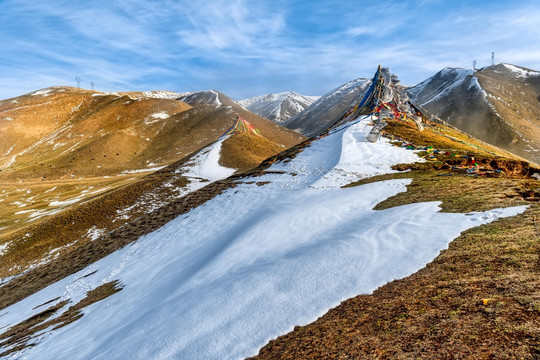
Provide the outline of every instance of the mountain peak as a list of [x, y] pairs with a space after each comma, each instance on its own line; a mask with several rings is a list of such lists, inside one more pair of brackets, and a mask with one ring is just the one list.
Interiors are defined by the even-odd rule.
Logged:
[[238, 103], [247, 109], [263, 117], [278, 123], [284, 122], [301, 112], [319, 98], [318, 96], [305, 96], [292, 91], [286, 91], [281, 93], [271, 94], [273, 93], [258, 96], [238, 101]]

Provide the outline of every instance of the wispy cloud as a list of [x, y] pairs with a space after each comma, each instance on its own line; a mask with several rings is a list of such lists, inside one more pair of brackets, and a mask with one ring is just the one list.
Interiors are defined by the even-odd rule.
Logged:
[[244, 0], [204, 0], [200, 1], [174, 0], [128, 0], [80, 2], [53, 0], [47, 2], [12, 0], [3, 0], [0, 15], [0, 84], [0, 99], [50, 85], [73, 84], [76, 75], [88, 83], [92, 80], [100, 90], [142, 90], [146, 88], [182, 91], [216, 88], [238, 98], [256, 95], [260, 92], [294, 90], [312, 95], [321, 94], [356, 77], [370, 77], [378, 64], [389, 66], [409, 85], [419, 82], [446, 66], [470, 67], [476, 58], [480, 65], [488, 65], [491, 51], [495, 51], [497, 60], [540, 69], [540, 55], [537, 49], [540, 38], [537, 28], [540, 21], [540, 5], [532, 0], [525, 0], [518, 3], [506, 0], [496, 2], [456, 0], [451, 2], [439, 0], [405, 1], [382, 0], [374, 4], [332, 0], [264, 0], [255, 2]]
[[233, 50], [244, 54], [250, 51], [261, 49], [274, 37], [278, 35], [284, 27], [284, 20], [282, 15], [278, 13], [268, 14], [262, 6], [249, 6], [243, 1], [223, 1], [203, 2], [202, 7], [200, 2], [188, 5], [187, 18], [189, 22], [188, 26], [178, 31], [181, 42], [187, 46], [202, 50]]

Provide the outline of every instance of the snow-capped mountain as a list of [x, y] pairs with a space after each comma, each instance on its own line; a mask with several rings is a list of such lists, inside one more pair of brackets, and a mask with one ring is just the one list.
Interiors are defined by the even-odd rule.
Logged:
[[411, 100], [429, 112], [466, 132], [487, 142], [503, 148], [537, 163], [540, 162], [540, 96], [540, 72], [508, 64], [499, 64], [475, 71], [468, 69], [445, 68], [430, 78], [407, 90]]
[[321, 97], [319, 96], [306, 96], [291, 91], [281, 92], [283, 93], [262, 95], [238, 101], [238, 103], [247, 109], [263, 117], [278, 123], [284, 122], [301, 112], [309, 106], [315, 101]]
[[296, 130], [309, 137], [317, 135], [332, 126], [343, 113], [345, 111], [356, 102], [369, 87], [371, 84], [371, 79], [358, 78], [347, 83], [329, 92], [314, 102], [302, 112], [291, 118], [283, 124], [290, 129]]

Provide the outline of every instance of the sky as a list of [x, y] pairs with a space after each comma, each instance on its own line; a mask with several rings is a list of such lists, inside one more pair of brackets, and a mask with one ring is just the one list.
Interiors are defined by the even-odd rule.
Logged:
[[293, 91], [306, 95], [321, 95], [351, 80], [361, 77], [371, 78], [379, 64], [389, 67], [405, 85], [415, 85], [445, 67], [471, 68], [474, 59], [479, 67], [490, 65], [492, 51], [496, 63], [503, 62], [540, 70], [540, 2], [512, 0], [404, 0], [355, 1], [319, 0], [177, 0], [95, 0], [91, 1], [73, 0], [0, 0], [0, 99], [10, 98], [42, 88], [60, 85], [77, 86], [76, 76], [82, 88], [104, 91], [130, 91], [167, 90], [181, 92], [215, 89], [237, 100], [263, 94]]

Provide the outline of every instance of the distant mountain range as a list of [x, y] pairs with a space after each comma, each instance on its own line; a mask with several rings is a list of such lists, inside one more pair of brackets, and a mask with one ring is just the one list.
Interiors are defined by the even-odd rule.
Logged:
[[297, 131], [309, 137], [314, 136], [334, 124], [337, 119], [351, 106], [361, 97], [362, 93], [366, 91], [371, 83], [371, 79], [358, 78], [330, 91], [321, 97], [302, 112], [293, 117], [283, 124], [287, 127]]
[[281, 92], [283, 93], [262, 95], [238, 101], [238, 103], [247, 109], [263, 117], [278, 123], [282, 123], [300, 113], [317, 100], [321, 96], [306, 96], [291, 91]]
[[442, 119], [464, 131], [487, 142], [505, 149], [540, 164], [540, 72], [509, 64], [499, 64], [478, 70], [451, 68], [445, 68], [433, 76], [408, 90], [411, 100], [428, 112]]

